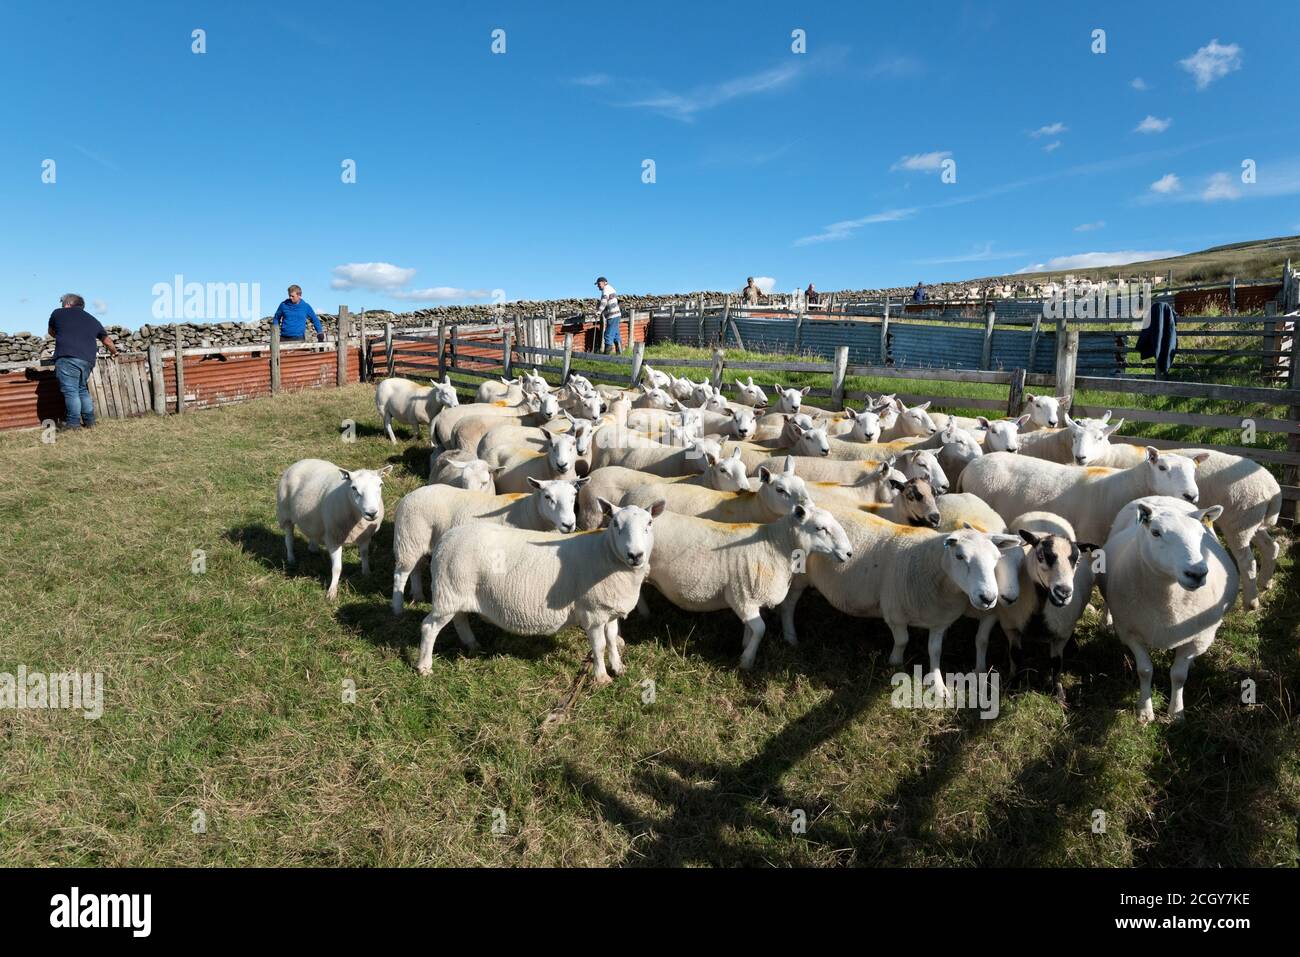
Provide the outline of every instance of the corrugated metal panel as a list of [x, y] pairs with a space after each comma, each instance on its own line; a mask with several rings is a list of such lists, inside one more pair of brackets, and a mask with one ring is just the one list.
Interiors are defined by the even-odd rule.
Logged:
[[65, 411], [61, 393], [52, 366], [45, 368], [31, 368], [0, 372], [0, 428], [18, 428], [39, 426], [46, 419], [58, 421], [63, 418]]
[[890, 326], [890, 354], [895, 367], [919, 367], [969, 369], [979, 369], [982, 357], [984, 331], [980, 329], [897, 323]]
[[799, 354], [810, 354], [833, 360], [837, 347], [848, 346], [850, 364], [861, 365], [880, 365], [880, 324], [875, 322], [848, 320], [844, 321], [805, 319], [799, 334]]
[[1120, 374], [1123, 370], [1124, 354], [1128, 348], [1128, 336], [1111, 332], [1081, 332], [1080, 336], [1077, 374], [1095, 376], [1111, 376]]
[[[739, 318], [734, 320], [735, 325], [747, 350], [763, 352], [791, 354], [795, 353], [794, 325], [789, 319], [755, 319]], [[729, 331], [726, 341], [727, 346], [736, 346], [734, 338]]]

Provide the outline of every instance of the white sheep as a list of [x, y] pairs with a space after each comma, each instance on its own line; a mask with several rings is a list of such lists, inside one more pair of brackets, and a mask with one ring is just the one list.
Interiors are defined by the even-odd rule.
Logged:
[[492, 467], [486, 462], [470, 453], [454, 450], [431, 455], [428, 484], [444, 484], [472, 491], [495, 493], [495, 488]]
[[[498, 429], [505, 425], [521, 428], [533, 428], [538, 429], [554, 427], [553, 431], [573, 432], [576, 440], [578, 434], [573, 428], [574, 419], [568, 414], [558, 410], [558, 396], [553, 394], [540, 395], [528, 395], [523, 398], [525, 403], [536, 405], [537, 410], [522, 417], [503, 417], [499, 415], [469, 415], [460, 418], [451, 430], [450, 447], [468, 451], [476, 450], [487, 433]], [[554, 410], [554, 415], [546, 419], [542, 417]], [[471, 410], [476, 406], [468, 406]]]
[[[1197, 457], [1196, 480], [1200, 495], [1198, 501], [1201, 506], [1220, 505], [1225, 510], [1215, 524], [1233, 558], [1240, 576], [1242, 601], [1245, 607], [1252, 610], [1258, 607], [1259, 594], [1267, 588], [1275, 570], [1281, 546], [1269, 535], [1269, 529], [1276, 525], [1281, 511], [1282, 493], [1276, 478], [1264, 467], [1249, 459], [1208, 449], [1168, 449], [1169, 454]], [[1110, 446], [1098, 464], [1113, 467], [1130, 465], [1143, 454], [1141, 448], [1125, 444]], [[1259, 552], [1258, 565], [1252, 547]]]
[[971, 606], [977, 611], [992, 611], [1000, 597], [997, 567], [1004, 552], [1018, 547], [1019, 538], [964, 529], [947, 533], [889, 522], [869, 515], [849, 514], [832, 506], [830, 510], [841, 522], [855, 557], [846, 564], [831, 563], [816, 555], [808, 557], [805, 575], [796, 577], [781, 608], [784, 638], [793, 644], [797, 638], [793, 614], [801, 593], [811, 584], [834, 607], [847, 615], [884, 619], [895, 640], [889, 661], [893, 666], [902, 664], [910, 627], [927, 628], [930, 676], [937, 694], [947, 694], [939, 667], [943, 639], [949, 627]]
[[931, 405], [930, 401], [911, 407], [905, 407], [896, 397], [893, 401], [898, 413], [897, 419], [891, 426], [882, 429], [881, 440], [885, 442], [910, 437], [927, 437], [935, 434], [939, 429], [934, 420], [927, 411]]
[[754, 383], [752, 376], [749, 376], [746, 383], [742, 383], [738, 378], [734, 380], [738, 391], [737, 401], [739, 404], [751, 407], [766, 407], [768, 403], [768, 397], [762, 388]]
[[1048, 429], [1056, 429], [1060, 424], [1062, 411], [1069, 409], [1071, 402], [1071, 396], [1044, 396], [1026, 393], [1024, 407], [1030, 415], [1030, 421], [1021, 431], [1032, 432]]
[[1154, 717], [1151, 699], [1152, 664], [1149, 649], [1174, 649], [1175, 659], [1171, 671], [1170, 718], [1177, 720], [1183, 717], [1183, 690], [1192, 659], [1210, 648], [1223, 617], [1236, 601], [1239, 574], [1215, 536], [1211, 524], [1223, 511], [1219, 505], [1185, 514], [1177, 504], [1137, 504], [1137, 521], [1119, 525], [1104, 545], [1105, 568], [1096, 576], [1119, 638], [1136, 658], [1140, 682], [1139, 718], [1144, 724]]
[[372, 536], [382, 523], [384, 512], [382, 493], [383, 477], [392, 470], [391, 464], [377, 471], [365, 469], [350, 471], [321, 459], [303, 459], [288, 467], [278, 480], [276, 505], [277, 523], [284, 533], [287, 563], [295, 563], [294, 534], [295, 526], [301, 529], [313, 551], [322, 548], [330, 555], [331, 572], [327, 598], [332, 601], [336, 598], [342, 567], [342, 548], [355, 543], [359, 549], [363, 576], [370, 574], [369, 547]]
[[496, 416], [504, 420], [513, 418], [519, 421], [504, 424], [541, 425], [559, 415], [559, 402], [552, 393], [541, 396], [526, 395], [517, 404], [501, 400], [490, 403], [475, 403], [445, 410], [434, 422], [433, 434], [436, 444], [444, 448], [455, 447], [453, 439], [455, 428], [467, 418]]
[[516, 377], [510, 380], [500, 376], [499, 381], [486, 380], [481, 383], [476, 391], [475, 403], [489, 403], [497, 401], [506, 401], [512, 404], [516, 404], [522, 400], [524, 393], [522, 386], [523, 377]]
[[1001, 451], [1018, 452], [1020, 448], [1020, 433], [1030, 418], [1029, 413], [1018, 417], [992, 421], [983, 415], [976, 418], [980, 428], [984, 430], [984, 438], [981, 444], [983, 452], [988, 453]]
[[577, 478], [576, 466], [578, 458], [576, 443], [572, 435], [543, 431], [548, 440], [545, 450], [539, 451], [530, 446], [494, 447], [486, 453], [484, 460], [493, 471], [496, 488], [503, 493], [525, 493], [534, 480], [571, 480]]
[[431, 554], [431, 611], [422, 623], [417, 668], [419, 675], [431, 674], [433, 648], [438, 633], [453, 621], [463, 644], [470, 649], [476, 646], [465, 615], [478, 614], [504, 630], [518, 634], [553, 634], [572, 624], [586, 632], [591, 643], [594, 684], [605, 685], [623, 671], [616, 622], [635, 608], [654, 547], [653, 521], [664, 509], [658, 502], [647, 511], [636, 507], [618, 508], [605, 502], [602, 507], [610, 519], [606, 531], [572, 536], [525, 531], [484, 523], [473, 523], [449, 530]]
[[1109, 448], [1109, 436], [1118, 430], [1124, 423], [1123, 419], [1113, 424], [1108, 424], [1111, 413], [1107, 411], [1101, 419], [1074, 420], [1067, 414], [1062, 414], [1066, 425], [1065, 429], [1035, 431], [1020, 436], [1019, 451], [1023, 455], [1064, 464], [1074, 464], [1084, 466], [1099, 464]]
[[1147, 494], [1171, 495], [1195, 502], [1199, 496], [1194, 468], [1198, 460], [1163, 453], [1149, 446], [1142, 462], [1128, 469], [1118, 470], [1099, 467], [1080, 468], [1005, 452], [987, 454], [968, 466], [960, 480], [960, 490], [975, 493], [1002, 516], [1016, 516], [1028, 511], [1047, 511], [1059, 515], [1072, 525], [1081, 541], [1103, 542], [1117, 513], [1128, 503]]
[[[1019, 598], [1011, 603], [1000, 602], [995, 614], [1010, 646], [1011, 675], [1014, 679], [1021, 666], [1020, 654], [1022, 641], [1038, 639], [1049, 642], [1052, 668], [1051, 681], [1054, 697], [1064, 705], [1065, 697], [1061, 677], [1064, 651], [1089, 600], [1093, 586], [1092, 559], [1087, 554], [1100, 546], [1077, 541], [1073, 527], [1061, 517], [1047, 512], [1029, 512], [1012, 519], [1007, 528], [1023, 539]], [[987, 641], [977, 646], [977, 671], [982, 673], [987, 668]]]
[[527, 446], [539, 451], [545, 451], [551, 442], [546, 433], [572, 435], [579, 456], [587, 455], [590, 451], [595, 431], [595, 424], [589, 420], [572, 418], [566, 414], [541, 426], [523, 426], [511, 424], [494, 424], [480, 437], [475, 453], [479, 459], [485, 459], [490, 451], [497, 448]]
[[821, 485], [808, 487], [816, 502], [828, 506], [855, 508], [861, 512], [885, 519], [896, 524], [933, 528], [939, 528], [941, 515], [932, 486], [924, 479], [907, 479], [894, 485], [895, 496], [890, 500], [876, 503], [863, 503]]
[[578, 528], [583, 531], [598, 528], [601, 517], [599, 499], [603, 498], [616, 503], [622, 502], [630, 489], [644, 485], [671, 483], [697, 485], [723, 492], [749, 492], [753, 488], [740, 460], [736, 457], [719, 459], [706, 454], [709, 465], [708, 470], [695, 476], [666, 477], [616, 466], [608, 466], [595, 470], [588, 475], [589, 482], [579, 491], [577, 511]]
[[779, 605], [787, 596], [794, 574], [811, 555], [841, 564], [852, 558], [852, 550], [842, 526], [830, 512], [800, 501], [775, 520], [756, 524], [731, 524], [667, 512], [657, 520], [655, 549], [651, 557], [649, 582], [675, 606], [688, 611], [712, 611], [730, 608], [744, 624], [743, 645], [740, 668], [752, 669], [765, 629], [760, 610]]
[[649, 364], [645, 364], [642, 369], [641, 380], [651, 388], [656, 388], [667, 390], [671, 387], [673, 380], [672, 376], [654, 369]]
[[801, 411], [803, 399], [809, 392], [811, 387], [795, 388], [785, 388], [778, 384], [773, 384], [779, 397], [774, 412], [784, 415], [792, 415], [797, 414]]
[[724, 492], [701, 486], [679, 483], [634, 486], [627, 491], [620, 504], [645, 506], [662, 498], [670, 512], [727, 523], [759, 523], [771, 521], [789, 512], [795, 503], [811, 501], [804, 480], [789, 467], [784, 473], [774, 473], [764, 469], [760, 471], [757, 490], [750, 492]]
[[380, 381], [376, 388], [375, 400], [377, 412], [383, 422], [383, 427], [390, 441], [395, 444], [397, 440], [392, 428], [393, 420], [412, 427], [419, 440], [421, 426], [429, 426], [443, 409], [459, 406], [459, 400], [455, 389], [445, 375], [443, 381], [424, 388], [409, 380], [400, 378], [386, 378]]
[[708, 469], [706, 453], [722, 457], [721, 444], [712, 439], [694, 439], [689, 446], [677, 448], [641, 440], [635, 431], [615, 427], [598, 429], [593, 443], [590, 466], [591, 470], [610, 465], [615, 465], [665, 476], [692, 475]]
[[403, 593], [409, 579], [414, 601], [423, 601], [421, 579], [411, 575], [437, 540], [450, 528], [471, 521], [493, 522], [529, 530], [572, 532], [576, 526], [575, 506], [578, 493], [586, 479], [574, 481], [533, 481], [531, 494], [508, 494], [498, 495], [466, 491], [442, 485], [426, 486], [409, 493], [400, 500], [394, 512], [392, 612], [399, 616], [403, 608]]
[[[795, 456], [799, 474], [809, 481], [826, 481], [849, 485], [859, 483], [864, 475], [876, 470], [882, 462], [892, 461], [895, 469], [908, 478], [924, 478], [941, 494], [947, 491], [950, 483], [947, 475], [935, 454], [928, 450], [911, 449], [901, 452], [896, 446], [863, 446], [869, 453], [854, 461], [802, 456]], [[793, 457], [787, 454], [774, 454], [750, 466], [750, 474], [754, 475], [761, 466], [775, 471], [784, 471], [787, 459]]]

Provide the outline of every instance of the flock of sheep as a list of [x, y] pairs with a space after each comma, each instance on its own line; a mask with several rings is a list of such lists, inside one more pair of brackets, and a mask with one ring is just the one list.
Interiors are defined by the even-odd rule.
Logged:
[[[1027, 396], [1025, 414], [1001, 422], [944, 415], [885, 394], [859, 411], [814, 410], [802, 401], [808, 390], [775, 387], [775, 404], [750, 377], [730, 402], [714, 384], [670, 376], [647, 365], [636, 389], [599, 388], [577, 373], [556, 390], [534, 371], [509, 381], [484, 381], [473, 404], [462, 405], [447, 380], [428, 387], [394, 377], [378, 383], [375, 405], [391, 442], [393, 421], [428, 430], [433, 447], [428, 484], [400, 499], [394, 515], [392, 611], [400, 615], [408, 583], [413, 601], [424, 601], [420, 566], [429, 563], [430, 609], [422, 624], [417, 670], [428, 675], [436, 636], [451, 622], [467, 650], [476, 647], [470, 614], [516, 634], [551, 634], [575, 624], [589, 636], [596, 685], [624, 672], [618, 622], [640, 607], [644, 582], [685, 611], [732, 610], [743, 623], [741, 668], [753, 667], [766, 627], [761, 610], [779, 606], [784, 640], [796, 643], [796, 606], [809, 587], [846, 616], [883, 619], [894, 637], [890, 664], [902, 664], [910, 627], [928, 632], [929, 680], [938, 696], [949, 693], [939, 667], [945, 633], [961, 616], [977, 619], [975, 669], [985, 673], [990, 632], [998, 624], [1009, 641], [1012, 677], [1023, 664], [1024, 641], [1050, 643], [1052, 692], [1064, 703], [1061, 673], [1064, 649], [1098, 584], [1106, 622], [1137, 659], [1141, 720], [1152, 719], [1150, 649], [1174, 650], [1168, 714], [1178, 719], [1190, 660], [1206, 651], [1241, 589], [1244, 606], [1255, 610], [1281, 550], [1268, 532], [1280, 515], [1281, 489], [1267, 470], [1241, 457], [1197, 449], [1166, 451], [1108, 442], [1123, 422], [1069, 417], [1069, 397]], [[336, 597], [343, 546], [356, 544], [367, 575], [369, 541], [384, 519], [383, 470], [349, 470], [311, 458], [291, 465], [278, 481], [277, 518], [292, 563], [295, 527], [332, 558], [329, 599]]]

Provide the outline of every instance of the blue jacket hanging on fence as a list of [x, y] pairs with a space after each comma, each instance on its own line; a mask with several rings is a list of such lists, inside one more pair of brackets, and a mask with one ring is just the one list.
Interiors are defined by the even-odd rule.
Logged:
[[1176, 312], [1171, 302], [1153, 302], [1148, 320], [1139, 333], [1137, 343], [1138, 352], [1142, 359], [1155, 358], [1157, 373], [1162, 376], [1167, 374], [1174, 360], [1177, 348]]

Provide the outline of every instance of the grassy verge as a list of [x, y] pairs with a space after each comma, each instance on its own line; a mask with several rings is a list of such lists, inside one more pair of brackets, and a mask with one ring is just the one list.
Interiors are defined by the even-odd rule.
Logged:
[[[1289, 557], [1259, 615], [1234, 614], [1188, 680], [1186, 725], [1136, 723], [1137, 676], [1120, 644], [1086, 624], [1070, 663], [1068, 711], [1035, 690], [1003, 695], [1000, 717], [892, 708], [887, 634], [879, 623], [843, 618], [811, 595], [799, 609], [804, 643], [792, 649], [771, 629], [752, 675], [737, 671], [741, 625], [728, 613], [689, 615], [652, 598], [653, 618], [627, 622], [629, 673], [606, 690], [581, 689], [567, 721], [543, 729], [544, 716], [568, 695], [586, 653], [579, 633], [517, 638], [479, 624], [484, 652], [466, 657], [452, 639], [439, 643], [432, 677], [420, 679], [409, 664], [424, 606], [390, 618], [391, 513], [399, 497], [421, 484], [428, 455], [413, 442], [391, 447], [376, 428], [370, 389], [362, 386], [289, 395], [176, 417], [124, 420], [42, 446], [37, 432], [0, 434], [0, 670], [99, 671], [106, 675], [105, 715], [93, 722], [72, 711], [0, 710], [0, 865], [804, 864], [1295, 865], [1300, 801], [1300, 735], [1294, 717], [1300, 597]], [[274, 480], [290, 462], [309, 455], [369, 468], [394, 462], [372, 576], [362, 578], [355, 553], [347, 553], [338, 604], [324, 599], [325, 558], [299, 547], [300, 567], [287, 569], [274, 519]], [[945, 670], [971, 668], [973, 622], [960, 622], [945, 645]], [[1240, 703], [1244, 678], [1257, 684], [1257, 705]], [[924, 660], [923, 640], [914, 635], [906, 668]], [[1157, 660], [1157, 689], [1167, 689], [1168, 657]], [[339, 438], [344, 419], [358, 422], [354, 444]], [[193, 550], [205, 551], [206, 573], [192, 574]], [[355, 703], [344, 702], [345, 680], [355, 685]]]

